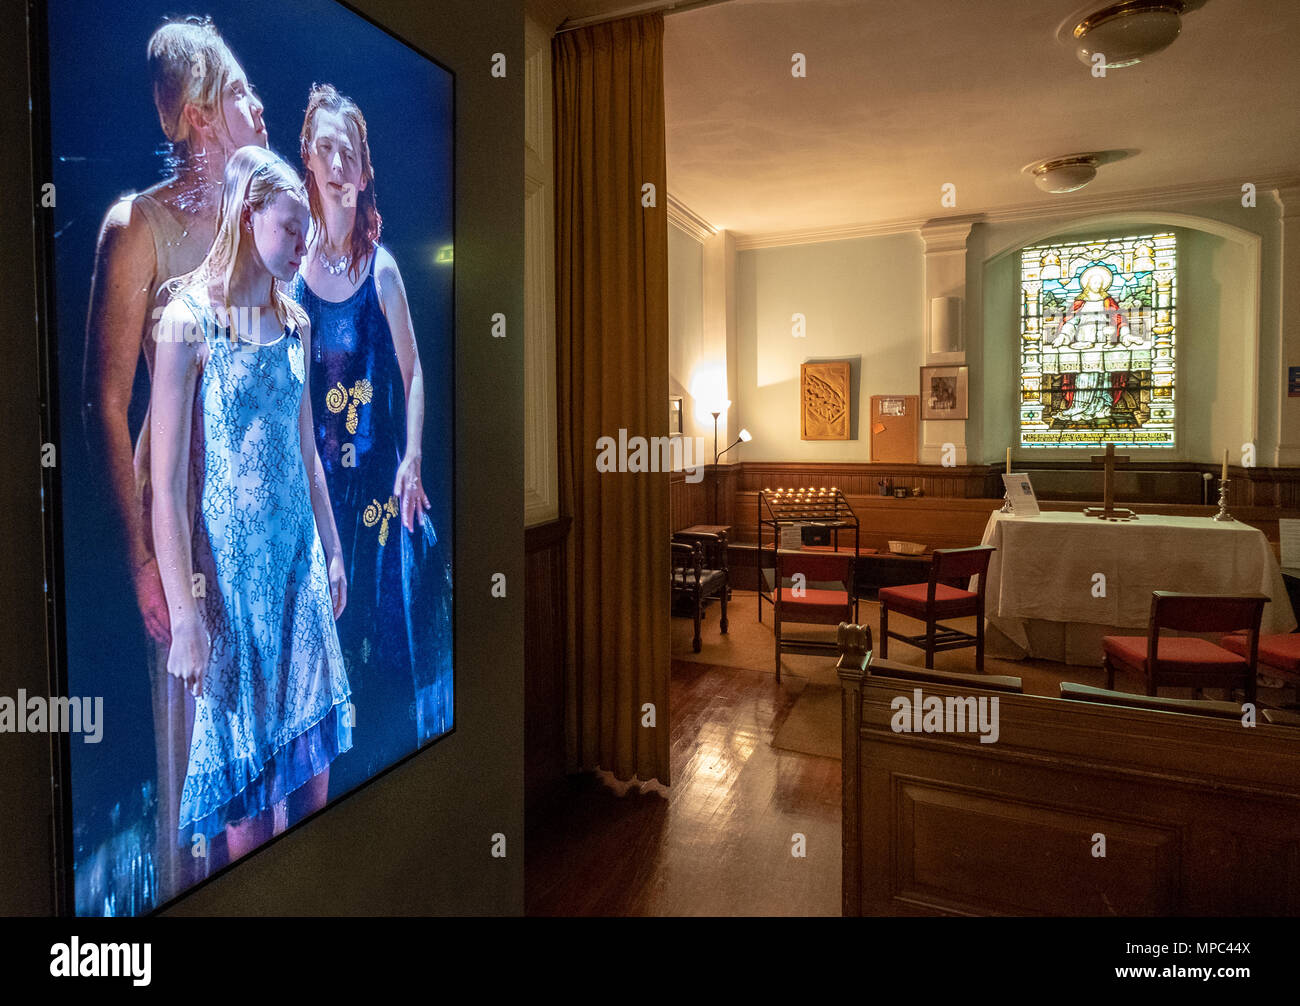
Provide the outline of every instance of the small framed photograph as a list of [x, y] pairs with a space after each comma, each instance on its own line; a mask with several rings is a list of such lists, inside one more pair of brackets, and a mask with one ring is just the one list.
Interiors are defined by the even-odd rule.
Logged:
[[669, 436], [681, 436], [683, 431], [683, 400], [682, 396], [670, 396], [669, 405]]
[[964, 420], [968, 418], [968, 366], [926, 366], [920, 368], [921, 420]]

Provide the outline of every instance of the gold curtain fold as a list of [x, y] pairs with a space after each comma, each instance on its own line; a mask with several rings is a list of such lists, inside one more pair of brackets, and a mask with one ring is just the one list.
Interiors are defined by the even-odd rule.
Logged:
[[[596, 465], [599, 438], [667, 437], [668, 303], [665, 126], [662, 63], [663, 15], [649, 14], [564, 33], [552, 40], [556, 190], [557, 372], [562, 503], [574, 520], [565, 556], [569, 603], [566, 667], [566, 759], [569, 772], [605, 768], [618, 778], [669, 781], [669, 475], [665, 472], [598, 472]], [[646, 703], [654, 705], [655, 727], [642, 726]]]

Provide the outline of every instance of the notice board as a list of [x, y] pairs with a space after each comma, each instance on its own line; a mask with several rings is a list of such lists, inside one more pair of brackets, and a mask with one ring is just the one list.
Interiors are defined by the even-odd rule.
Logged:
[[919, 430], [919, 395], [877, 395], [871, 397], [870, 427], [871, 433], [871, 462], [917, 463]]

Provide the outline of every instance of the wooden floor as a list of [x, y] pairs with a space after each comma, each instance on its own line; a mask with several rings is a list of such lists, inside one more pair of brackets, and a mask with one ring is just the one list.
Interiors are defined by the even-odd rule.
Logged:
[[[691, 619], [673, 618], [673, 652], [692, 657], [673, 661], [670, 688], [672, 785], [619, 783], [605, 772], [561, 782], [554, 798], [526, 815], [525, 910], [531, 915], [597, 916], [834, 916], [840, 914], [841, 766], [837, 759], [773, 748], [770, 744], [809, 681], [835, 685], [833, 662], [823, 657], [783, 659], [787, 671], [778, 685], [770, 667], [771, 627], [757, 623], [753, 593], [735, 592], [729, 636], [718, 636], [715, 612], [706, 618], [702, 653], [690, 654]], [[1026, 693], [1056, 695], [1062, 680], [1103, 686], [1103, 669], [1031, 660], [1012, 662], [986, 656], [985, 673], [1021, 676]], [[939, 653], [936, 667], [970, 671], [971, 650]], [[921, 665], [922, 651], [897, 643], [889, 651], [893, 659]], [[879, 606], [864, 600], [860, 616], [879, 638]], [[1142, 692], [1139, 679], [1119, 677], [1117, 687]], [[806, 857], [791, 855], [795, 834], [803, 834]], [[899, 629], [918, 632], [921, 625], [899, 617]]]
[[[771, 673], [674, 660], [670, 690], [672, 721], [671, 788], [652, 783], [628, 786], [603, 773], [570, 781], [552, 802], [527, 816], [525, 910], [529, 915], [598, 916], [836, 916], [840, 914], [840, 761], [771, 748], [770, 741], [799, 695], [787, 677], [779, 686]], [[804, 835], [805, 856], [792, 855], [796, 833]]]

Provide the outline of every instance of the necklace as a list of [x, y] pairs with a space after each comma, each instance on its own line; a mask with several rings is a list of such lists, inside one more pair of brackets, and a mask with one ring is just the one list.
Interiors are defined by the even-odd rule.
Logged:
[[336, 276], [341, 275], [347, 268], [350, 262], [350, 253], [345, 253], [338, 259], [337, 263], [331, 261], [331, 260], [322, 249], [319, 255], [320, 262], [326, 271], [330, 274]]

